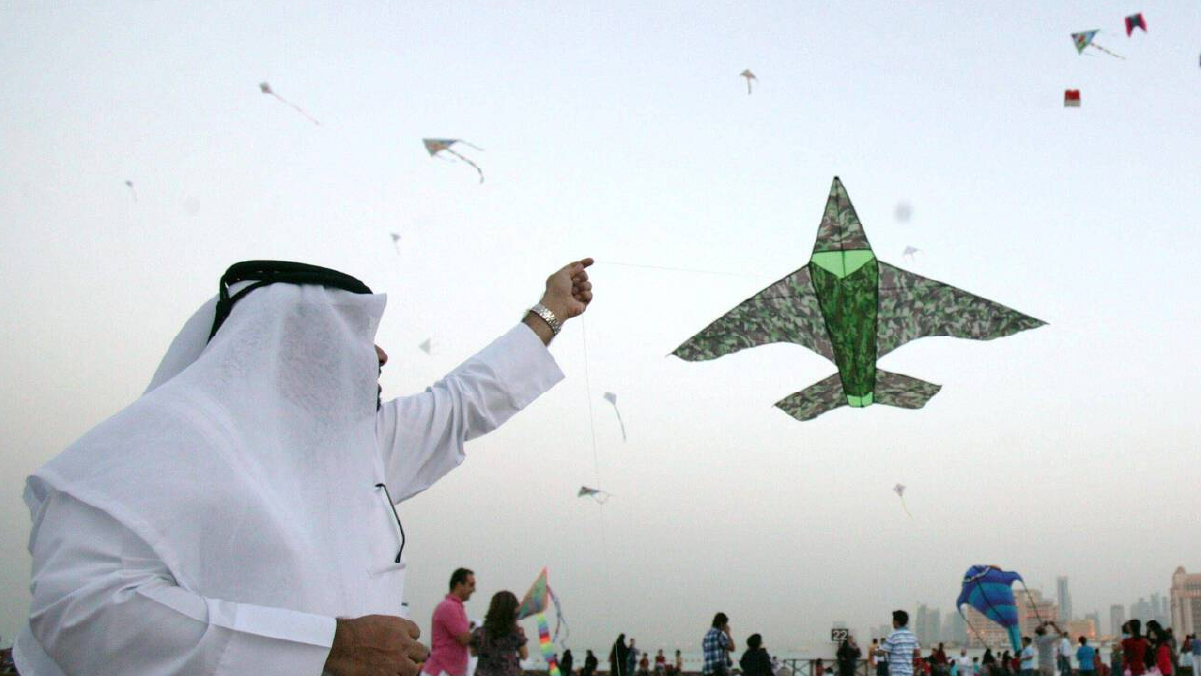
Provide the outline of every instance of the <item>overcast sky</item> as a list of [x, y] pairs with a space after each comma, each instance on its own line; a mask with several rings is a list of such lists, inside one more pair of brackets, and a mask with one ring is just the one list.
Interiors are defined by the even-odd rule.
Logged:
[[[645, 646], [695, 649], [714, 611], [728, 612], [738, 639], [759, 630], [772, 650], [819, 646], [833, 619], [864, 629], [887, 622], [890, 609], [927, 603], [951, 610], [963, 571], [972, 563], [1000, 563], [1053, 595], [1055, 575], [1069, 574], [1078, 614], [1166, 590], [1174, 567], [1201, 568], [1199, 465], [1201, 172], [1201, 5], [1195, 2], [783, 2], [243, 2], [0, 0], [0, 346], [0, 633], [6, 646], [28, 613], [28, 513], [21, 500], [24, 477], [80, 435], [139, 396], [172, 337], [236, 259], [298, 259], [347, 270], [390, 297], [378, 341], [393, 355], [382, 379], [386, 396], [418, 391], [508, 328], [539, 297], [544, 277], [569, 259], [593, 255], [596, 300], [583, 321], [572, 321], [551, 347], [568, 378], [501, 430], [469, 445], [467, 463], [401, 509], [410, 545], [409, 601], [424, 628], [454, 566], [475, 568], [480, 588], [467, 610], [481, 618], [493, 591], [523, 592], [544, 564], [571, 623], [573, 646], [603, 648], [622, 630]], [[923, 411], [843, 408], [802, 424], [771, 404], [834, 373], [833, 364], [795, 344], [765, 347], [699, 364], [664, 355], [740, 301], [807, 262], [833, 175], [842, 177], [878, 257], [1049, 321], [1048, 326], [997, 341], [925, 338], [886, 356], [880, 366], [944, 386]], [[420, 144], [425, 136], [468, 139], [487, 183], [465, 165], [429, 158]], [[1073, 50], [1070, 32], [1100, 28], [1098, 42], [1128, 59]], [[262, 80], [321, 122], [320, 127], [257, 89]], [[604, 507], [574, 496], [584, 483], [614, 494]], [[1143, 10], [1150, 32], [1124, 35], [1123, 16]], [[604, 391], [615, 391], [630, 439], [625, 444]], [[616, 262], [734, 273], [717, 275], [617, 266]], [[1064, 88], [1081, 90], [1082, 108], [1062, 107]], [[751, 96], [738, 74], [746, 67], [760, 77]], [[891, 487], [906, 483], [907, 517]], [[893, 218], [898, 203], [913, 207], [907, 223]]]

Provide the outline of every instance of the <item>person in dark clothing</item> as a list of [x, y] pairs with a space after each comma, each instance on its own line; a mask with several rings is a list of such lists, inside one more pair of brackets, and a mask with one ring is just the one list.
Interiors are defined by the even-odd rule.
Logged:
[[853, 637], [849, 636], [843, 640], [836, 654], [839, 676], [854, 676], [857, 664], [861, 654], [861, 650], [856, 644]]
[[586, 655], [583, 668], [580, 672], [580, 676], [594, 676], [595, 672], [599, 665], [598, 659], [590, 649], [586, 650]]
[[621, 633], [617, 638], [609, 654], [610, 670], [611, 676], [633, 676], [629, 672], [628, 665], [629, 653], [629, 649], [625, 642], [625, 634]]
[[566, 649], [559, 660], [559, 666], [563, 676], [572, 676], [574, 659], [570, 649]]
[[986, 648], [986, 650], [981, 661], [981, 672], [982, 676], [996, 676], [996, 659], [991, 650], [991, 648]]
[[771, 676], [771, 659], [767, 651], [762, 645], [762, 636], [757, 633], [752, 635], [746, 640], [747, 648], [739, 662], [743, 676]]

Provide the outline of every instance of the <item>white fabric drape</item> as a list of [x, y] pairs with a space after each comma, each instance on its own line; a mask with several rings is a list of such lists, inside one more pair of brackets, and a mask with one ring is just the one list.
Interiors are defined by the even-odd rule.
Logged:
[[210, 300], [191, 318], [171, 346], [146, 393], [132, 405], [98, 426], [29, 478], [25, 498], [35, 522], [29, 546], [34, 559], [30, 621], [15, 647], [22, 674], [120, 673], [319, 674], [333, 636], [334, 618], [373, 614], [403, 615], [404, 563], [396, 563], [398, 529], [380, 482], [397, 502], [422, 491], [463, 460], [463, 442], [494, 429], [563, 377], [552, 357], [529, 328], [520, 324], [423, 393], [376, 405], [377, 362], [372, 341], [386, 302], [383, 296], [277, 283], [254, 291], [240, 301], [213, 340], [205, 345], [214, 310]]

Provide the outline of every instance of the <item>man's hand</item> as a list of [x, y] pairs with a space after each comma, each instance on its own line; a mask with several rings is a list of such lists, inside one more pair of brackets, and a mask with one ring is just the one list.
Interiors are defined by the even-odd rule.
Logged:
[[[568, 264], [548, 277], [546, 283], [546, 289], [540, 303], [553, 313], [561, 323], [583, 314], [592, 299], [592, 286], [585, 269], [594, 263], [593, 259], [586, 258]], [[544, 343], [549, 343], [554, 334], [549, 327], [540, 317], [528, 314], [524, 321], [537, 333]]]
[[379, 615], [372, 615], [353, 619], [338, 619], [334, 641], [325, 665], [326, 672], [339, 676], [417, 676], [419, 663], [428, 657], [428, 649], [417, 641], [421, 632], [415, 623], [398, 617]]
[[541, 303], [557, 315], [560, 321], [565, 321], [583, 314], [592, 299], [591, 285], [586, 270], [594, 261], [590, 257], [568, 264], [548, 277], [546, 283], [546, 290]]

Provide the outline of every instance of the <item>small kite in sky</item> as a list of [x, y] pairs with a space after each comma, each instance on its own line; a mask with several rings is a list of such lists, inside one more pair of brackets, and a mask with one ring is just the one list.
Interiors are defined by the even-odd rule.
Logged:
[[1094, 42], [1094, 39], [1099, 30], [1091, 30], [1072, 34], [1071, 35], [1075, 46], [1079, 54], [1083, 54], [1086, 47], [1092, 47], [1117, 58], [1124, 60], [1126, 58], [1112, 52], [1104, 47]]
[[612, 392], [606, 392], [603, 396], [605, 400], [609, 402], [613, 407], [617, 417], [622, 432], [623, 442], [627, 442], [627, 437], [626, 432], [620, 411], [617, 406], [617, 395]]
[[298, 106], [286, 100], [273, 91], [268, 82], [260, 82], [260, 91], [265, 94], [271, 95], [281, 102], [293, 108], [316, 125], [321, 125], [318, 121], [311, 116], [304, 110]]
[[1134, 28], [1140, 28], [1145, 32], [1147, 32], [1147, 28], [1145, 20], [1141, 12], [1125, 17], [1125, 26], [1128, 37], [1130, 37]]
[[419, 348], [427, 355], [431, 354], [432, 350], [432, 338], [428, 338], [419, 344]]
[[1021, 651], [1021, 634], [1018, 611], [1012, 585], [1016, 581], [1021, 582], [1025, 589], [1025, 584], [1020, 574], [1004, 570], [994, 565], [972, 565], [963, 576], [961, 591], [956, 602], [958, 611], [980, 640], [984, 642], [978, 631], [971, 625], [963, 611], [963, 606], [968, 605], [981, 613], [988, 619], [1000, 625], [1006, 630], [1013, 650]]
[[401, 236], [400, 234], [393, 232], [390, 235], [397, 253], [400, 254], [399, 243]]
[[907, 508], [904, 498], [904, 494], [907, 487], [899, 483], [894, 486], [893, 491], [898, 494], [905, 513], [912, 518], [911, 514]]
[[908, 203], [902, 202], [896, 205], [894, 213], [894, 217], [897, 222], [907, 222], [911, 219], [912, 213], [912, 207]]
[[907, 259], [912, 263], [915, 259], [915, 255], [923, 252], [915, 247], [907, 245], [903, 252], [903, 257]]
[[1081, 103], [1080, 92], [1079, 90], [1067, 89], [1064, 94], [1064, 107], [1080, 107]]
[[133, 183], [131, 180], [125, 180], [124, 183], [130, 190], [134, 201], [137, 202], [138, 200], [137, 193]]
[[457, 139], [424, 138], [423, 141], [425, 148], [431, 157], [437, 156], [441, 159], [446, 159], [436, 154], [441, 152], [445, 152], [454, 156], [466, 163], [475, 168], [480, 178], [480, 183], [484, 183], [484, 176], [480, 167], [471, 160], [459, 153], [450, 146], [457, 144], [461, 144], [482, 151], [482, 149], [467, 142]]
[[758, 79], [750, 69], [746, 69], [739, 75], [745, 78], [747, 83], [748, 95], [752, 94], [752, 81]]
[[909, 409], [921, 409], [942, 387], [909, 376], [887, 372], [877, 367], [877, 360], [910, 341], [927, 336], [950, 336], [988, 341], [1045, 325], [1042, 321], [956, 288], [877, 260], [869, 244], [862, 225], [841, 181], [834, 177], [810, 262], [746, 300], [677, 347], [673, 354], [686, 361], [707, 361], [748, 348], [782, 342], [800, 344], [835, 362], [838, 370], [833, 375], [777, 402], [775, 406], [799, 420], [809, 420], [843, 405], [862, 409], [875, 403]]
[[586, 486], [581, 486], [577, 494], [577, 498], [590, 497], [598, 503], [603, 505], [611, 496], [611, 494], [603, 490], [591, 488]]

